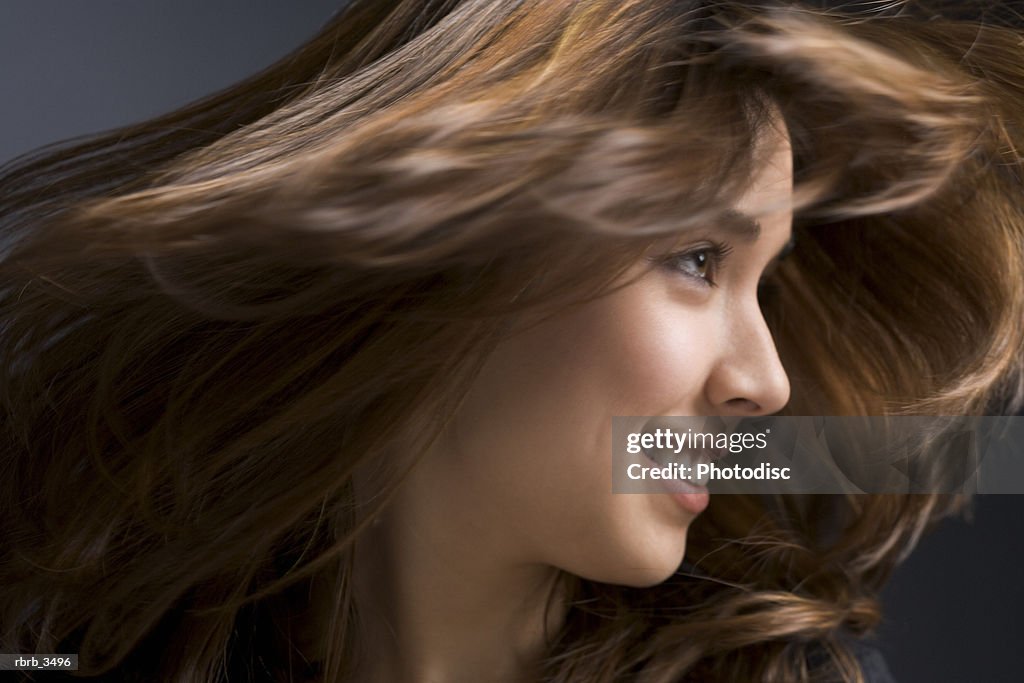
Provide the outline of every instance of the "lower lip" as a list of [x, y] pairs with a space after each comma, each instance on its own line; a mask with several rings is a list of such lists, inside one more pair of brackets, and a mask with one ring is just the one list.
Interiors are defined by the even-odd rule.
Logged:
[[[706, 487], [698, 486], [682, 480], [674, 480], [667, 484], [671, 490], [668, 495], [684, 509], [694, 515], [698, 515], [706, 509], [709, 503], [710, 495]], [[660, 464], [645, 453], [643, 457], [646, 462], [657, 467]]]
[[682, 484], [687, 488], [692, 490], [692, 493], [680, 492], [674, 492], [669, 494], [682, 508], [695, 515], [699, 514], [705, 510], [709, 503], [710, 495], [706, 489], [688, 484]]

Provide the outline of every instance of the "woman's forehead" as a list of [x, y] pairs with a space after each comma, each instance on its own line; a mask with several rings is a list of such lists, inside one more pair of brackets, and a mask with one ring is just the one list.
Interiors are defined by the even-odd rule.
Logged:
[[739, 201], [735, 208], [743, 213], [755, 216], [778, 213], [791, 210], [793, 189], [793, 155], [790, 137], [781, 115], [777, 115], [759, 129], [754, 157], [755, 165], [748, 190]]

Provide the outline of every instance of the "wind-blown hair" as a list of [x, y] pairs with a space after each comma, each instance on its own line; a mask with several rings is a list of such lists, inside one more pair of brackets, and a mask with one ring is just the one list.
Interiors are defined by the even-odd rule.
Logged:
[[[790, 414], [979, 414], [1019, 402], [1024, 301], [1023, 62], [1020, 36], [1008, 29], [894, 16], [840, 18], [786, 4], [649, 0], [356, 0], [292, 56], [237, 86], [168, 116], [14, 162], [0, 176], [0, 652], [80, 652], [82, 672], [136, 681], [287, 680], [303, 667], [297, 643], [314, 576], [338, 598], [328, 632], [319, 634], [325, 680], [343, 680], [360, 655], [358, 599], [348, 584], [352, 542], [388, 501], [406, 467], [388, 449], [400, 438], [420, 453], [436, 438], [489, 351], [518, 316], [554, 313], [607, 291], [652, 244], [712, 222], [743, 193], [756, 166], [756, 137], [780, 112], [793, 140], [796, 166], [796, 247], [763, 292], [763, 307], [793, 385]], [[790, 681], [861, 677], [849, 643], [878, 622], [877, 590], [931, 521], [959, 506], [957, 498], [924, 495], [715, 499], [690, 529], [688, 555], [698, 566], [650, 589], [623, 588], [565, 577], [572, 604], [543, 664], [547, 681]], [[372, 464], [382, 494], [362, 508], [352, 498], [353, 473]]]

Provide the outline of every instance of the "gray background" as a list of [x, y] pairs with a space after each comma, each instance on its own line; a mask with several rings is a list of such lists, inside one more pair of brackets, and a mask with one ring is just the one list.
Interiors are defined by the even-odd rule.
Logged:
[[[4, 0], [0, 5], [0, 91], [4, 97], [0, 115], [0, 162], [44, 144], [141, 120], [168, 110], [227, 85], [275, 61], [310, 36], [337, 9], [341, 0], [61, 0]], [[1021, 613], [1024, 608], [1024, 496], [979, 496], [974, 523], [953, 520], [923, 540], [919, 549], [898, 572], [884, 594], [887, 612], [879, 643], [900, 683], [955, 681], [985, 683], [1024, 680], [1017, 660], [1024, 638]]]
[[337, 0], [0, 0], [0, 93], [4, 93], [0, 117], [0, 161], [58, 139], [103, 130], [155, 116], [228, 85], [282, 57], [315, 32], [341, 4]]

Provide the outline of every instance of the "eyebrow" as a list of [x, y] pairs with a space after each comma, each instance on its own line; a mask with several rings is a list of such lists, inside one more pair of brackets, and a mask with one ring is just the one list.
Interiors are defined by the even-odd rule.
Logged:
[[[727, 209], [722, 213], [719, 228], [733, 234], [745, 241], [754, 241], [758, 239], [762, 230], [761, 223], [754, 217], [735, 209]], [[796, 233], [791, 233], [789, 240], [771, 259], [768, 268], [773, 270], [776, 265], [783, 260], [794, 250], [796, 241]]]
[[728, 209], [721, 214], [720, 223], [718, 227], [746, 241], [754, 241], [758, 239], [762, 230], [760, 222], [754, 217], [734, 209]]

